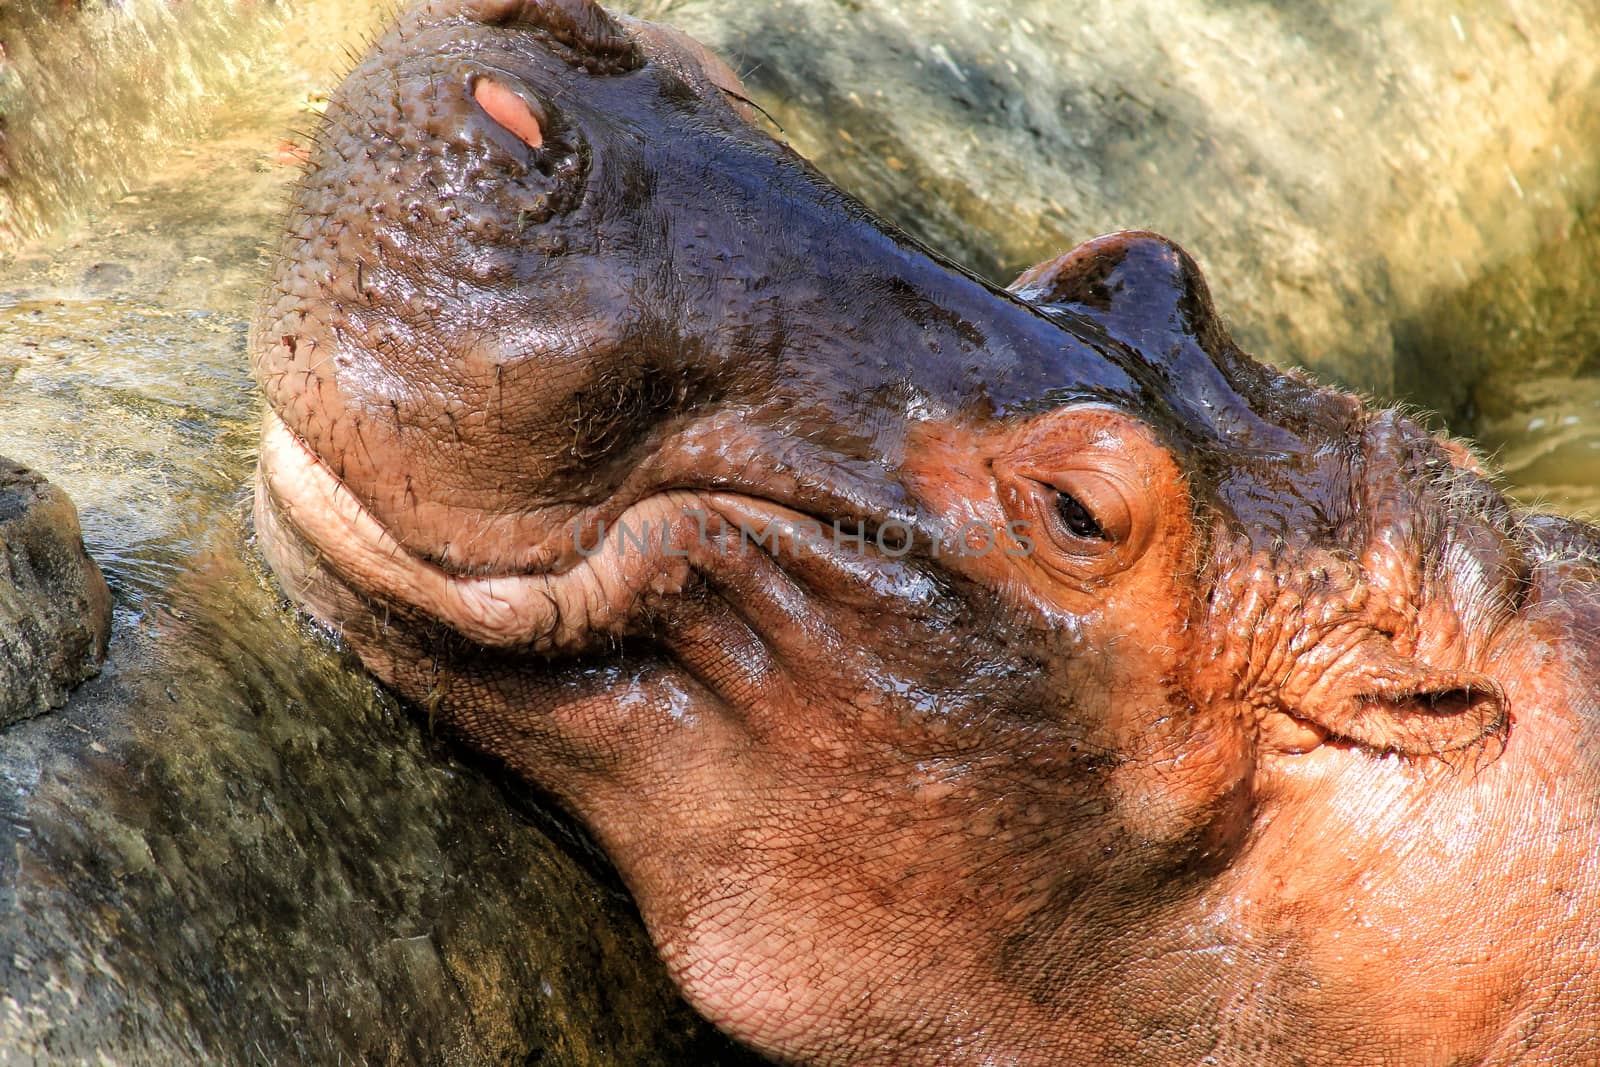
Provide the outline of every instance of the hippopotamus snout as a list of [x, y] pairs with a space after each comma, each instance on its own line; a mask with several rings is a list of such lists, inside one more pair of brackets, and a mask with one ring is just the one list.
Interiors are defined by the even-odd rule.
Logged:
[[1025, 409], [1053, 385], [1070, 394], [1136, 393], [1140, 386], [1096, 341], [1059, 330], [1038, 310], [944, 264], [852, 206], [785, 148], [751, 128], [729, 90], [727, 70], [661, 30], [636, 29], [619, 44], [617, 25], [591, 5], [426, 5], [411, 13], [353, 73], [331, 104], [290, 230], [296, 255], [281, 260], [272, 298], [254, 323], [253, 359], [278, 420], [407, 551], [460, 574], [536, 573], [570, 564], [572, 526], [610, 521], [647, 495], [671, 488], [791, 483], [785, 503], [832, 521], [863, 509], [785, 471], [787, 453], [857, 474], [852, 497], [895, 498], [901, 444], [895, 434], [840, 432], [886, 404], [932, 416]]
[[[626, 195], [615, 187], [597, 195], [603, 177], [628, 168], [630, 135], [602, 103], [568, 110], [559, 101], [574, 81], [619, 78], [642, 62], [634, 43], [594, 4], [434, 3], [414, 9], [352, 73], [332, 106], [290, 239], [302, 253], [282, 266], [274, 301], [256, 321], [253, 353], [258, 375], [285, 429], [317, 455], [334, 457], [334, 474], [413, 552], [469, 571], [534, 567], [556, 516], [538, 511], [553, 498], [573, 498], [577, 481], [598, 479], [582, 462], [616, 446], [660, 399], [630, 381], [624, 352], [632, 293], [642, 287], [627, 265], [637, 223], [607, 224], [608, 209]], [[493, 487], [464, 483], [449, 472], [466, 466], [492, 474]], [[611, 243], [620, 252], [600, 270], [593, 270], [593, 252]], [[476, 514], [476, 537], [461, 538], [459, 516]], [[598, 154], [590, 142], [598, 135], [610, 148]]]

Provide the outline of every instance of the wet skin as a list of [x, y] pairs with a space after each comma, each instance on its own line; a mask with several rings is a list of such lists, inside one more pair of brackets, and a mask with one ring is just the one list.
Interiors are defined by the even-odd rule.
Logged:
[[755, 126], [728, 71], [678, 36], [575, 2], [477, 2], [413, 8], [332, 100], [251, 345], [268, 404], [256, 513], [261, 546], [291, 595], [343, 633], [374, 673], [455, 733], [559, 798], [611, 854], [683, 991], [712, 1021], [776, 1058], [809, 1063], [1577, 1063], [1600, 1057], [1600, 986], [1591, 938], [1596, 904], [1595, 633], [1600, 620], [1600, 543], [1591, 527], [1513, 510], [1461, 445], [1435, 438], [1401, 415], [1252, 362], [1229, 341], [1191, 259], [1163, 238], [1130, 232], [1092, 241], [998, 291], [889, 229]]

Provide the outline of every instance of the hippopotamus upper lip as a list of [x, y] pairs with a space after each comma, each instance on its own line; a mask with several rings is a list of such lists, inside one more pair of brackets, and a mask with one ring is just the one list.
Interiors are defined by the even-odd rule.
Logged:
[[[681, 581], [695, 552], [763, 551], [817, 578], [845, 576], [870, 583], [883, 595], [901, 586], [899, 561], [871, 550], [880, 528], [867, 521], [823, 519], [763, 495], [725, 489], [664, 487], [632, 499], [619, 522], [631, 521], [638, 555], [620, 560], [604, 596], [613, 603], [596, 607], [591, 591], [574, 593], [563, 585], [584, 584], [572, 575], [603, 550], [626, 556], [628, 545], [621, 536], [571, 521], [554, 523], [549, 541], [561, 541], [549, 567], [470, 572], [455, 569], [405, 543], [278, 415], [269, 413], [261, 448], [267, 491], [280, 514], [332, 570], [362, 593], [409, 605], [485, 646], [569, 648], [585, 643], [595, 632], [623, 625], [644, 588], [659, 586], [660, 560], [683, 561]], [[832, 536], [796, 536], [795, 527], [811, 521]], [[676, 530], [669, 549], [666, 530], [688, 516], [697, 531]]]
[[740, 497], [783, 509], [783, 519], [808, 519], [844, 537], [857, 533], [873, 542], [886, 522], [914, 536], [926, 535], [926, 516], [919, 515], [898, 483], [874, 476], [874, 463], [844, 455], [823, 444], [789, 437], [737, 412], [716, 412], [688, 421], [654, 443], [650, 452], [606, 498], [583, 506], [551, 497], [525, 504], [526, 522], [520, 524], [514, 540], [488, 538], [482, 546], [469, 539], [435, 542], [406, 514], [374, 497], [374, 489], [362, 479], [351, 481], [324, 460], [316, 434], [304, 434], [293, 409], [269, 414], [269, 436], [280, 422], [289, 459], [298, 456], [340, 487], [409, 555], [457, 578], [504, 578], [565, 572], [582, 558], [576, 546], [593, 544], [604, 528], [613, 529], [627, 511], [653, 495], [677, 491]]

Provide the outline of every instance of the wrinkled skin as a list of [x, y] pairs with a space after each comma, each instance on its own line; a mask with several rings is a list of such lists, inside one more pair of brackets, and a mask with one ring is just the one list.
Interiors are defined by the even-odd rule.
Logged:
[[1250, 361], [1227, 339], [1192, 260], [1168, 241], [1137, 232], [1100, 238], [997, 291], [886, 228], [753, 125], [728, 71], [670, 32], [613, 19], [579, 0], [478, 0], [414, 8], [354, 72], [331, 105], [251, 347], [269, 404], [256, 512], [262, 547], [291, 594], [342, 632], [376, 674], [452, 731], [547, 790], [586, 823], [615, 861], [686, 996], [727, 1031], [780, 1059], [820, 1063], [1579, 1063], [1600, 1057], [1594, 927], [1596, 532], [1510, 508], [1462, 446], [1434, 438], [1407, 419]]

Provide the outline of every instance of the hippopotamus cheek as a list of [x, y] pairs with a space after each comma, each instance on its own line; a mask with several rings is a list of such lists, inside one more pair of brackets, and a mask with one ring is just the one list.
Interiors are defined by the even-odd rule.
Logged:
[[946, 427], [913, 430], [903, 477], [914, 494], [952, 529], [1000, 531], [989, 551], [954, 551], [946, 564], [1036, 613], [1054, 675], [1056, 714], [1075, 720], [1123, 757], [1111, 778], [1112, 793], [1141, 838], [1216, 855], [1247, 826], [1252, 724], [1246, 708], [1227, 700], [1201, 702], [1191, 686], [1195, 643], [1191, 619], [1199, 599], [1196, 534], [1188, 485], [1177, 459], [1143, 420], [1102, 403], [1060, 408], [1003, 429], [966, 433]]

